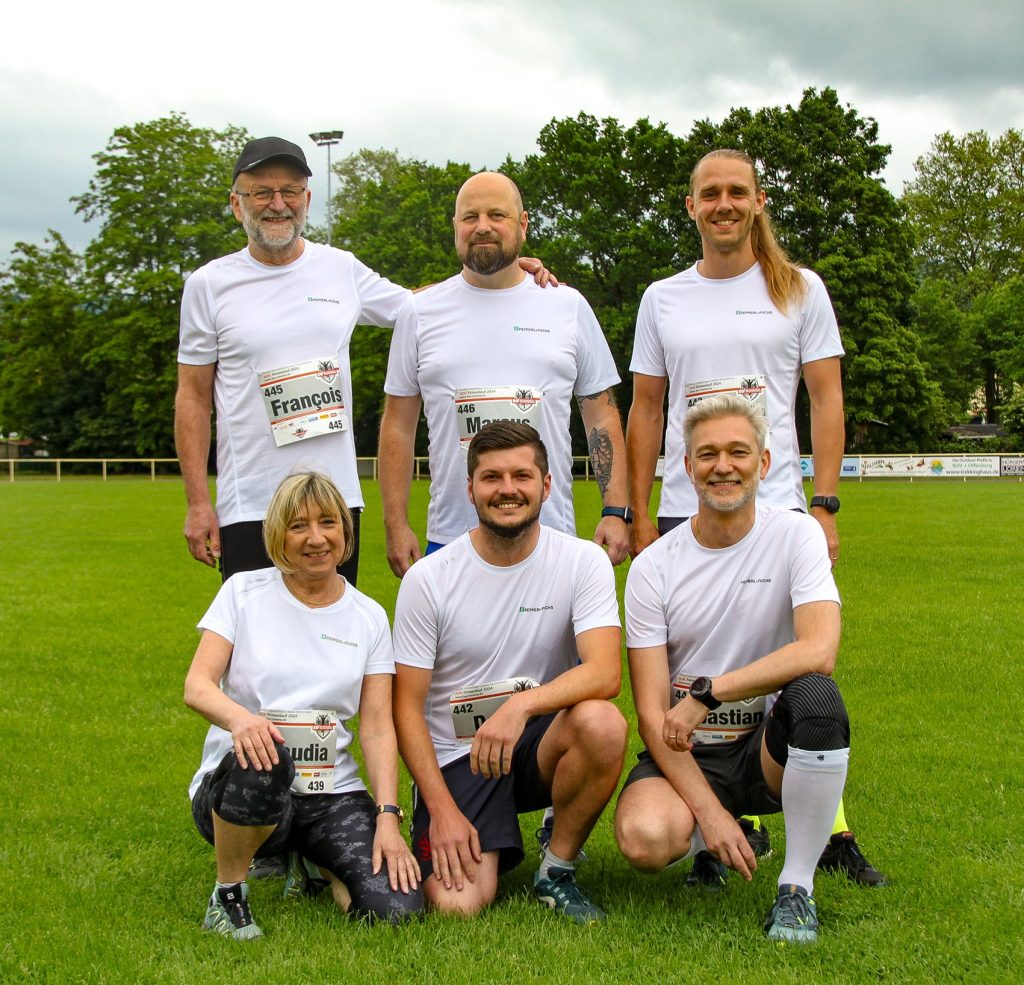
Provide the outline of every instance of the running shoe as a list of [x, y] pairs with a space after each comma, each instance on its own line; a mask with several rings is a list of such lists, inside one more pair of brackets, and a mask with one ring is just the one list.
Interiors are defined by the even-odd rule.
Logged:
[[254, 921], [248, 903], [248, 885], [243, 882], [223, 887], [216, 888], [210, 898], [207, 910], [202, 924], [203, 928], [237, 940], [255, 939], [262, 936], [262, 931]]
[[819, 869], [829, 872], [843, 872], [852, 881], [860, 885], [871, 887], [884, 887], [890, 884], [889, 878], [875, 867], [865, 858], [852, 832], [843, 832], [832, 835], [817, 863]]
[[770, 940], [801, 944], [816, 943], [819, 925], [816, 914], [816, 903], [803, 887], [791, 884], [779, 887], [777, 898], [764, 924], [764, 930]]
[[249, 864], [248, 879], [282, 878], [286, 876], [287, 870], [287, 856], [280, 856], [257, 857]]
[[708, 892], [718, 892], [725, 886], [728, 873], [727, 867], [722, 863], [710, 852], [705, 849], [696, 853], [693, 860], [692, 868], [686, 877], [685, 884], [692, 888], [700, 888]]
[[596, 906], [576, 883], [574, 870], [554, 866], [550, 866], [547, 878], [541, 878], [539, 869], [534, 875], [534, 892], [540, 902], [580, 924], [594, 924], [605, 920], [606, 914]]
[[761, 859], [771, 857], [772, 849], [769, 830], [760, 817], [748, 817], [744, 816], [737, 819], [739, 825], [745, 836], [748, 843], [756, 858]]
[[318, 869], [314, 864], [297, 852], [291, 852], [288, 856], [288, 861], [286, 879], [284, 890], [284, 898], [292, 900], [304, 897], [314, 897], [318, 895], [329, 885], [329, 881], [322, 878]]

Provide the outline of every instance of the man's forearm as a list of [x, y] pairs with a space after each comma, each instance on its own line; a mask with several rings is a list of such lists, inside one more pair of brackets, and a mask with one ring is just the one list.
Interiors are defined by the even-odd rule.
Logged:
[[408, 506], [414, 463], [415, 433], [409, 434], [392, 424], [386, 414], [381, 425], [378, 455], [380, 484], [385, 526], [396, 524], [404, 525], [408, 523]]
[[176, 448], [184, 483], [187, 503], [191, 506], [208, 503], [210, 499], [208, 477], [208, 462], [211, 440], [210, 408], [203, 408], [193, 400], [183, 399], [180, 394], [176, 402], [175, 429]]
[[579, 398], [579, 403], [585, 427], [592, 466], [601, 494], [603, 505], [626, 506], [628, 493], [625, 442], [613, 388], [600, 393]]

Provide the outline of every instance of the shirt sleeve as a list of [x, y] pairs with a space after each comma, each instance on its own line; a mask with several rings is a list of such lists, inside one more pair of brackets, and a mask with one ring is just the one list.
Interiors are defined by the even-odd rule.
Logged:
[[573, 393], [581, 397], [599, 393], [618, 384], [620, 379], [606, 338], [591, 307], [583, 296], [578, 295], [576, 319], [577, 327], [577, 374]]
[[624, 597], [626, 629], [626, 644], [628, 648], [643, 648], [665, 645], [668, 641], [668, 632], [665, 600], [656, 566], [651, 560], [651, 556], [644, 552], [633, 561], [628, 572]]
[[834, 310], [830, 299], [824, 284], [818, 275], [808, 270], [801, 270], [808, 287], [801, 309], [800, 338], [800, 365], [820, 359], [845, 355]]
[[439, 611], [434, 593], [430, 591], [430, 582], [424, 575], [425, 567], [420, 561], [410, 568], [402, 579], [396, 604], [393, 639], [395, 663], [433, 670], [436, 655], [439, 631]]
[[390, 328], [394, 325], [402, 305], [412, 296], [410, 291], [382, 277], [353, 256], [353, 279], [361, 310], [359, 324], [364, 324]]
[[419, 396], [417, 335], [418, 315], [414, 300], [410, 296], [400, 309], [392, 336], [384, 388], [385, 393], [396, 396]]
[[583, 541], [586, 548], [575, 567], [572, 612], [574, 635], [578, 635], [590, 629], [613, 626], [617, 628], [621, 626], [615, 590], [615, 576], [612, 566], [605, 553], [598, 545]]
[[238, 590], [246, 573], [242, 572], [231, 577], [219, 590], [215, 598], [197, 626], [200, 631], [212, 631], [234, 644], [235, 642], [239, 616]]
[[810, 517], [800, 515], [793, 518], [802, 521], [795, 524], [790, 551], [790, 593], [793, 607], [812, 602], [823, 601], [841, 602], [832, 572], [825, 535], [817, 521]]
[[390, 629], [385, 611], [375, 602], [369, 609], [370, 613], [371, 627], [369, 650], [364, 670], [364, 675], [375, 674], [395, 674], [395, 668], [392, 641]]
[[218, 362], [218, 342], [212, 301], [206, 276], [203, 271], [196, 271], [184, 283], [180, 313], [180, 328], [178, 362], [190, 365], [208, 365]]
[[655, 287], [651, 285], [644, 291], [638, 312], [634, 340], [634, 344], [630, 367], [630, 372], [656, 377], [664, 377], [668, 375], [665, 360], [665, 355], [657, 323], [657, 304]]

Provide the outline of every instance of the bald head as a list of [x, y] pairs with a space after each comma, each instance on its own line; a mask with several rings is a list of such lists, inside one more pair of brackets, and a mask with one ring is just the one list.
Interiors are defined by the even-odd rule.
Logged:
[[493, 172], [483, 172], [473, 176], [464, 183], [458, 194], [453, 222], [456, 247], [463, 266], [463, 276], [477, 287], [502, 288], [512, 286], [523, 278], [516, 262], [525, 238], [528, 221], [518, 188], [507, 176]]

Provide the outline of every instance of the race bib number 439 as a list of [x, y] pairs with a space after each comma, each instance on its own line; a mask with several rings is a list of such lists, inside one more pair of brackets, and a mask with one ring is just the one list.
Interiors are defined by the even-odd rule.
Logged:
[[337, 717], [335, 712], [316, 709], [284, 710], [260, 710], [260, 714], [276, 726], [284, 738], [295, 767], [292, 789], [296, 794], [332, 793], [334, 789], [333, 777], [337, 748]]
[[348, 430], [348, 420], [340, 387], [340, 371], [336, 357], [327, 357], [308, 360], [258, 373], [258, 382], [273, 436], [277, 447], [325, 434]]

